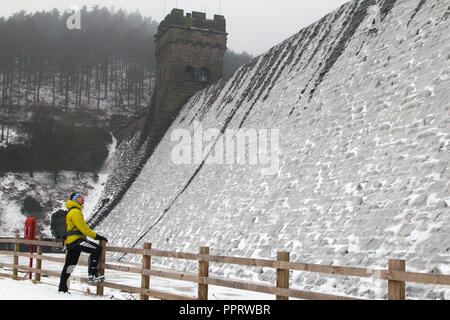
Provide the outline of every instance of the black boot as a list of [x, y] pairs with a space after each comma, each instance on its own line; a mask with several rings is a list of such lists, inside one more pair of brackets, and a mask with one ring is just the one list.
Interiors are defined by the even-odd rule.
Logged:
[[62, 284], [60, 283], [58, 290], [59, 292], [68, 293], [69, 293], [68, 290], [67, 284]]
[[89, 274], [88, 279], [90, 283], [99, 283], [104, 281], [105, 280], [105, 276], [100, 275], [96, 274]]

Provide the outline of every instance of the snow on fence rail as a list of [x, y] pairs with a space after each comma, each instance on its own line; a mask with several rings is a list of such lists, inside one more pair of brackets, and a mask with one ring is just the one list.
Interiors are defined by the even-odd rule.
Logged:
[[[444, 275], [410, 272], [405, 271], [406, 260], [389, 260], [388, 270], [377, 270], [361, 268], [333, 266], [293, 262], [289, 261], [289, 252], [279, 252], [276, 260], [259, 259], [210, 255], [208, 247], [201, 247], [198, 254], [157, 250], [153, 249], [150, 243], [145, 243], [142, 249], [107, 246], [102, 240], [101, 244], [103, 249], [99, 266], [99, 273], [103, 275], [106, 269], [137, 274], [141, 275], [141, 288], [110, 282], [104, 282], [97, 285], [97, 295], [103, 295], [103, 288], [107, 287], [127, 292], [140, 294], [141, 300], [146, 300], [150, 297], [161, 299], [178, 300], [191, 299], [208, 300], [208, 285], [212, 285], [275, 295], [277, 300], [286, 300], [290, 297], [302, 299], [321, 300], [358, 300], [349, 297], [312, 292], [289, 288], [289, 277], [290, 271], [299, 271], [377, 279], [388, 281], [388, 300], [406, 300], [406, 282], [411, 282], [427, 284], [450, 285], [450, 275]], [[21, 239], [17, 235], [15, 239], [0, 239], [0, 243], [14, 243], [14, 251], [0, 251], [0, 255], [13, 255], [13, 264], [0, 263], [0, 267], [8, 267], [13, 269], [13, 275], [0, 273], [0, 276], [4, 276], [18, 280], [23, 279], [18, 276], [18, 270], [35, 273], [35, 281], [40, 283], [41, 275], [59, 278], [60, 272], [42, 270], [42, 260], [65, 263], [65, 259], [43, 255], [42, 251], [44, 246], [63, 248], [61, 243], [46, 241], [42, 241], [42, 236], [36, 241]], [[277, 274], [275, 286], [226, 279], [215, 277], [209, 275], [209, 263], [216, 263], [235, 264], [253, 267], [275, 268]], [[198, 296], [194, 298], [155, 290], [150, 288], [150, 276], [198, 283]], [[152, 257], [172, 258], [198, 261], [198, 274], [175, 271], [164, 271], [152, 269], [151, 262]], [[118, 252], [139, 255], [143, 256], [141, 268], [106, 263], [106, 252]], [[34, 254], [18, 252], [20, 243], [36, 245], [38, 253]], [[19, 256], [35, 258], [37, 262], [35, 268], [19, 265]], [[87, 278], [79, 278], [81, 282], [88, 283]], [[80, 265], [87, 265], [87, 262], [79, 262]]]

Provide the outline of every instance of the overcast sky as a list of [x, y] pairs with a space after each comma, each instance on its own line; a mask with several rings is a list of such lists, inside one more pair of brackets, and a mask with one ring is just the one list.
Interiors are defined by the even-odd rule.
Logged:
[[206, 12], [208, 17], [212, 18], [213, 14], [223, 14], [227, 20], [228, 47], [237, 52], [246, 51], [255, 55], [264, 52], [320, 18], [349, 0], [219, 0], [92, 0], [0, 0], [0, 16], [9, 16], [13, 13], [22, 10], [29, 12], [48, 10], [55, 8], [64, 11], [75, 5], [80, 6], [86, 5], [90, 8], [95, 4], [102, 6], [127, 9], [129, 11], [139, 10], [144, 16], [150, 16], [159, 22], [172, 8], [177, 7], [189, 12], [198, 11]]

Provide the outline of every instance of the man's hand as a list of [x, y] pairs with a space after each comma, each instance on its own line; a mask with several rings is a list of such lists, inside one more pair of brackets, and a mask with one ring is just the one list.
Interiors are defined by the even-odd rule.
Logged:
[[94, 239], [94, 240], [98, 240], [108, 242], [107, 238], [104, 237], [97, 234], [95, 238]]

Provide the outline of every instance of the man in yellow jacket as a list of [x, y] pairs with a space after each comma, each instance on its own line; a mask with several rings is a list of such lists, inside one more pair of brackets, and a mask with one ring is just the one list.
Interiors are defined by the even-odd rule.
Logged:
[[87, 240], [87, 236], [96, 240], [103, 240], [107, 242], [106, 238], [99, 235], [89, 228], [84, 219], [82, 212], [84, 200], [80, 193], [72, 193], [68, 202], [66, 202], [66, 207], [69, 211], [66, 217], [66, 223], [67, 237], [64, 242], [67, 249], [66, 260], [61, 275], [59, 287], [59, 291], [64, 292], [68, 292], [68, 287], [67, 283], [70, 276], [78, 262], [81, 252], [89, 253], [88, 268], [88, 276], [89, 282], [96, 283], [104, 281], [104, 276], [98, 275], [97, 265], [101, 254], [101, 246], [96, 243]]

